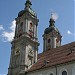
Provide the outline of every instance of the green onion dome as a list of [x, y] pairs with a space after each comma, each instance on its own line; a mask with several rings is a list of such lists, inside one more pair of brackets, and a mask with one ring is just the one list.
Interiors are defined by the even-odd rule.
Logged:
[[60, 34], [59, 30], [57, 30], [59, 29], [53, 26], [46, 28], [44, 32], [45, 34], [49, 34], [51, 32], [55, 30], [58, 34]]
[[50, 23], [49, 27], [45, 29], [44, 33], [47, 34], [53, 31], [54, 29], [59, 35], [60, 33], [58, 29], [59, 28], [56, 28], [54, 24], [55, 22], [53, 18], [51, 18], [49, 22]]

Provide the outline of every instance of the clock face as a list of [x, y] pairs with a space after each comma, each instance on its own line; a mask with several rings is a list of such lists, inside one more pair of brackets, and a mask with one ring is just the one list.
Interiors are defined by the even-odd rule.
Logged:
[[17, 48], [15, 50], [15, 55], [19, 55], [20, 54], [20, 50], [21, 49]]
[[29, 51], [28, 55], [31, 57], [33, 57], [34, 54], [32, 49], [30, 48], [29, 47]]

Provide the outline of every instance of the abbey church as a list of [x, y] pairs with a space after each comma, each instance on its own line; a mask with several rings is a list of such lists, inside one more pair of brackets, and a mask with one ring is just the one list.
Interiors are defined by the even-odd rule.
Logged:
[[55, 19], [54, 21], [53, 17], [50, 18], [49, 25], [44, 31], [43, 38], [43, 52], [39, 54], [38, 53], [38, 48], [39, 44], [37, 34], [38, 32], [37, 31], [39, 19], [37, 18], [37, 14], [35, 13], [31, 7], [32, 4], [30, 0], [26, 0], [25, 6], [24, 10], [20, 11], [18, 14], [17, 18], [15, 18], [16, 22], [15, 35], [13, 41], [11, 43], [12, 45], [11, 50], [10, 65], [9, 63], [8, 74], [6, 75], [75, 75], [75, 42], [70, 43], [62, 46], [61, 44], [62, 40], [62, 37], [60, 31], [59, 31], [57, 27], [56, 29], [55, 23]]

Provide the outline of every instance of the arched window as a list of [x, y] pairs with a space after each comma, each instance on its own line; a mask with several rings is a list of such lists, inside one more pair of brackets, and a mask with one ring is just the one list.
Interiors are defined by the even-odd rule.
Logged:
[[47, 72], [49, 73], [45, 75], [56, 75], [51, 71], [49, 72]]
[[67, 73], [68, 72], [64, 71], [63, 70], [62, 75], [67, 75]]
[[52, 75], [53, 75], [53, 73], [49, 74]]
[[20, 26], [20, 30], [24, 29], [23, 28], [23, 22], [21, 22]]
[[48, 43], [50, 43], [50, 39], [48, 39]]

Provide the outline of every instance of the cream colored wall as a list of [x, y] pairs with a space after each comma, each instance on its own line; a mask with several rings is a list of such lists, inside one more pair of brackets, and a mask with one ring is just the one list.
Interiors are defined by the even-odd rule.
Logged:
[[38, 71], [28, 74], [26, 75], [50, 75], [51, 72], [53, 72], [54, 74], [55, 75], [55, 69], [56, 68], [51, 68], [53, 69], [50, 69]]
[[72, 75], [75, 75], [75, 63], [72, 69]]
[[32, 72], [31, 72], [28, 74], [26, 75], [50, 75], [50, 73], [53, 73], [55, 75], [63, 75], [62, 74], [63, 71], [67, 71], [67, 75], [75, 75], [75, 63], [73, 64], [71, 64], [59, 66], [57, 68], [57, 74], [56, 73], [56, 67], [50, 68], [45, 69]]

